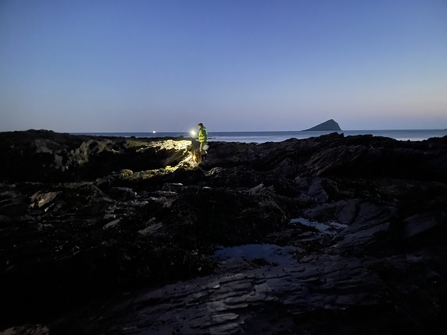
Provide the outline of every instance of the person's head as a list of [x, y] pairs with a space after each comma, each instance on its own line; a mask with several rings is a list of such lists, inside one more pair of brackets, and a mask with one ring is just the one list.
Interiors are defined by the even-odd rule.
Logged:
[[198, 123], [198, 127], [200, 130], [203, 126], [203, 123]]

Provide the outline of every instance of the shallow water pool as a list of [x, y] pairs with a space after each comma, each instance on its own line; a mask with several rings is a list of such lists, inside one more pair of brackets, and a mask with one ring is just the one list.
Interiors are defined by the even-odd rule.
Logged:
[[331, 234], [331, 235], [348, 227], [347, 225], [336, 222], [320, 223], [322, 222], [315, 221], [311, 221], [307, 219], [303, 218], [293, 218], [295, 219], [291, 219], [290, 223], [293, 224], [300, 224], [308, 227], [312, 227], [317, 229], [320, 232], [324, 234]]

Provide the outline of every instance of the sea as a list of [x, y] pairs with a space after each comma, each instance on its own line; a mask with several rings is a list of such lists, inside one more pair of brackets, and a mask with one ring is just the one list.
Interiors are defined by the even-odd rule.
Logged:
[[[304, 139], [333, 133], [335, 131], [261, 131], [215, 132], [209, 130], [209, 142], [215, 141], [236, 142], [256, 143], [275, 142], [283, 141], [291, 138]], [[422, 141], [431, 138], [438, 138], [447, 136], [447, 129], [414, 129], [412, 130], [349, 130], [337, 131], [337, 133], [342, 133], [346, 136], [364, 135], [368, 135], [392, 138], [401, 141]], [[176, 138], [180, 137], [189, 138], [194, 138], [195, 136], [188, 132], [155, 132], [101, 132], [79, 133], [71, 133], [77, 135], [106, 136], [120, 137], [151, 138]]]

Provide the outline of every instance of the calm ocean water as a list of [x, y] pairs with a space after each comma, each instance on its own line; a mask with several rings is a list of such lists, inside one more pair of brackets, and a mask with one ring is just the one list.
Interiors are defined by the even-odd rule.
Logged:
[[[213, 132], [209, 130], [209, 141], [248, 142], [262, 143], [267, 142], [277, 142], [286, 140], [292, 138], [302, 139], [319, 136], [332, 133], [334, 131], [281, 131], [237, 132]], [[408, 141], [420, 141], [435, 137], [442, 137], [447, 136], [447, 129], [426, 129], [422, 130], [354, 130], [338, 131], [346, 136], [359, 135], [364, 135], [369, 134], [375, 136], [389, 137], [397, 140]], [[146, 137], [151, 138], [177, 137], [182, 136], [190, 139], [191, 135], [187, 132], [106, 132], [102, 133], [72, 133], [76, 134], [103, 136], [133, 137], [142, 138]]]

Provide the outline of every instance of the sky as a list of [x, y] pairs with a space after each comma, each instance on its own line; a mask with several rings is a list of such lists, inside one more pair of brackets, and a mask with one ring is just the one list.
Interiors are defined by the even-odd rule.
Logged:
[[112, 132], [187, 131], [201, 122], [211, 131], [289, 131], [306, 129], [333, 118], [345, 130], [406, 129], [447, 129], [447, 0], [177, 0], [0, 0], [0, 131], [47, 129], [59, 132]]

